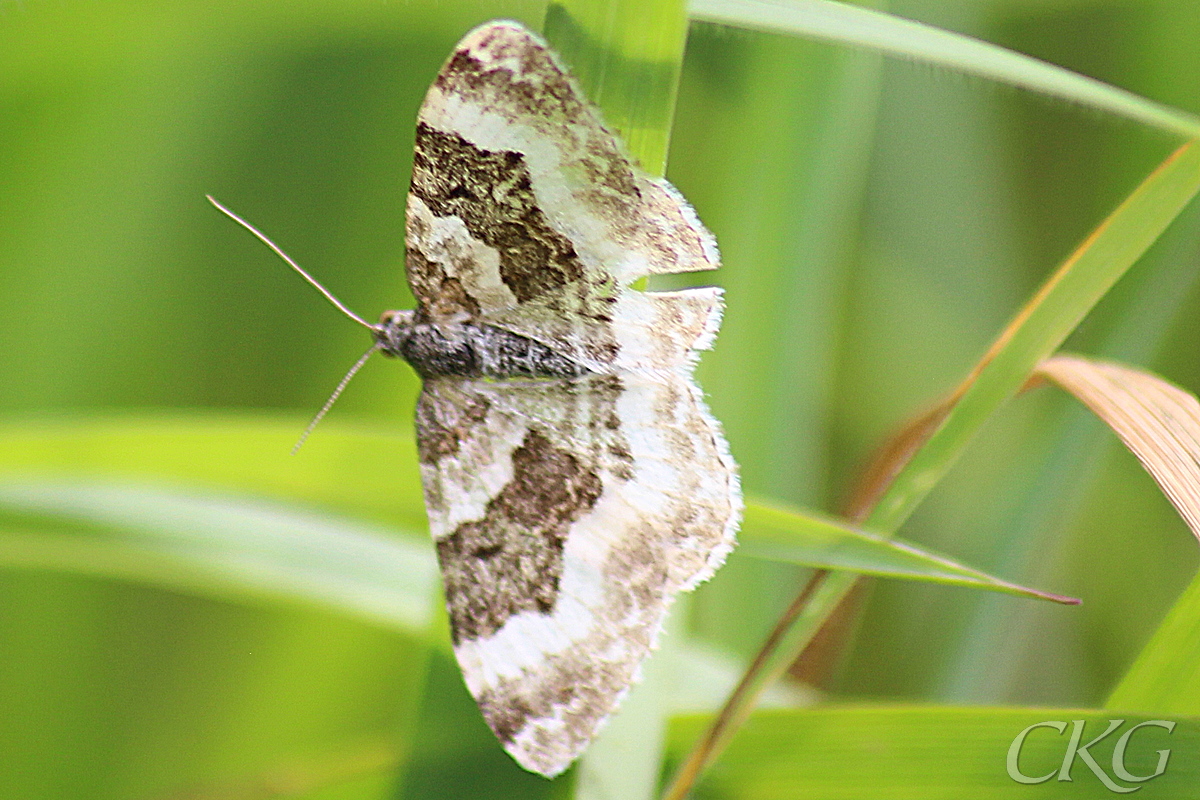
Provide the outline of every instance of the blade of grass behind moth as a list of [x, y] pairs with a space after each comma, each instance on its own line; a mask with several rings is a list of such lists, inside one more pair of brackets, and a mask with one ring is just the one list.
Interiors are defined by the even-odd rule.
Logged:
[[[547, 9], [543, 32], [569, 66], [588, 98], [599, 107], [607, 124], [621, 136], [629, 152], [649, 174], [664, 175], [671, 121], [673, 117], [688, 23], [684, 0], [553, 0]], [[664, 700], [671, 676], [660, 666], [671, 659], [683, 632], [679, 629], [674, 636], [665, 637], [655, 659], [658, 663], [645, 666], [645, 680], [633, 689], [632, 694], [581, 759], [574, 790], [576, 800], [617, 797], [633, 800], [653, 797], [661, 768], [667, 709]], [[673, 611], [674, 629], [686, 612], [686, 603], [678, 603]], [[633, 287], [645, 288], [644, 278]]]
[[[828, 443], [842, 342], [868, 164], [873, 147], [881, 61], [875, 54], [833, 48], [791, 37], [734, 35], [719, 25], [697, 24], [690, 30], [670, 167], [704, 222], [716, 232], [724, 264], [721, 272], [651, 280], [655, 289], [677, 289], [713, 281], [725, 287], [726, 318], [713, 351], [704, 355], [697, 367], [698, 380], [735, 450], [744, 487], [803, 505], [816, 505], [828, 492]], [[784, 563], [738, 559], [694, 594], [691, 631], [748, 661], [807, 571]], [[716, 689], [713, 706], [727, 693]]]
[[[1047, 424], [1053, 432], [1042, 457], [1027, 465], [1025, 481], [1028, 487], [1019, 504], [989, 521], [992, 531], [983, 535], [998, 545], [989, 561], [994, 570], [1042, 583], [1048, 576], [1061, 574], [1074, 538], [1051, 533], [1071, 529], [1083, 515], [1114, 444], [1094, 415], [1082, 403], [1060, 407]], [[1161, 354], [1168, 337], [1200, 283], [1195, 265], [1200, 254], [1200, 202], [1189, 206], [1123, 280], [1122, 296], [1105, 298], [1107, 325], [1090, 348], [1107, 357], [1140, 364], [1154, 362]], [[958, 640], [956, 650], [945, 659], [933, 694], [951, 701], [972, 704], [1008, 694], [1026, 675], [1038, 644], [1058, 622], [1042, 608], [1019, 614], [996, 596], [976, 597], [960, 628], [970, 632]], [[990, 666], [985, 672], [977, 668], [985, 660]]]
[[695, 19], [738, 27], [809, 37], [862, 47], [987, 78], [1115, 114], [1189, 138], [1200, 137], [1200, 118], [1029, 56], [969, 37], [870, 9], [824, 0], [692, 0], [688, 8]]
[[890, 532], [898, 528], [933, 486], [941, 479], [974, 433], [993, 412], [1020, 389], [1038, 364], [1053, 352], [1122, 275], [1135, 263], [1200, 189], [1200, 146], [1190, 142], [1174, 152], [1081, 244], [1008, 325], [952, 396], [954, 404], [938, 428], [903, 468], [867, 517], [867, 528]]
[[647, 172], [660, 176], [665, 172], [668, 145], [687, 30], [687, 16], [684, 0], [619, 0], [604, 2], [593, 0], [553, 0], [546, 11], [544, 31], [549, 42], [566, 61], [587, 97], [601, 109], [606, 123], [622, 137], [629, 151]]
[[1167, 716], [1200, 715], [1200, 635], [1200, 575], [1197, 575], [1175, 603], [1104, 704], [1105, 708], [1123, 712], [1140, 712]]
[[[952, 405], [930, 436], [897, 472], [865, 520], [865, 527], [891, 536], [951, 467], [954, 461], [991, 414], [1019, 390], [1038, 364], [1053, 352], [1099, 300], [1158, 237], [1200, 189], [1200, 147], [1191, 142], [1173, 153], [1085, 239], [1009, 324], [951, 397]], [[783, 674], [854, 585], [854, 576], [818, 573], [793, 602], [710, 730], [684, 763], [664, 797], [679, 800], [686, 795], [698, 774], [718, 755], [739, 723], [751, 712], [756, 694]]]
[[192, 488], [173, 490], [151, 485], [99, 480], [28, 479], [0, 479], [0, 568], [52, 570], [127, 580], [220, 599], [300, 603], [365, 620], [411, 635], [425, 635], [432, 621], [437, 566], [427, 546], [386, 528], [331, 515], [306, 512], [274, 502]]
[[1059, 355], [1044, 361], [1036, 371], [1073, 395], [1109, 425], [1155, 480], [1196, 536], [1200, 539], [1200, 405], [1195, 396], [1155, 375], [1123, 365], [1073, 356]]
[[993, 576], [912, 544], [851, 526], [839, 521], [773, 504], [748, 499], [740, 535], [739, 555], [788, 562], [821, 569], [842, 570], [886, 577], [937, 582], [1006, 593], [1067, 604], [1078, 604], [1077, 599], [1025, 587]]

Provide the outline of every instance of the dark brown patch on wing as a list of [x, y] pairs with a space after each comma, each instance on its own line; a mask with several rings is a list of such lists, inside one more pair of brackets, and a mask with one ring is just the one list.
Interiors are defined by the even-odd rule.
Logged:
[[478, 96], [481, 100], [502, 99], [502, 103], [492, 102], [485, 103], [498, 111], [511, 110], [513, 116], [558, 119], [575, 119], [589, 112], [567, 76], [547, 52], [528, 36], [514, 37], [509, 30], [501, 37], [493, 36], [478, 43], [482, 50], [488, 50], [493, 62], [502, 62], [515, 55], [521, 65], [517, 74], [506, 68], [489, 68], [464, 50], [456, 51], [435, 79], [434, 86], [445, 93], [467, 97]]
[[581, 161], [592, 182], [607, 187], [615, 194], [613, 201], [619, 203], [620, 210], [624, 211], [628, 203], [640, 201], [641, 193], [637, 186], [634, 173], [630, 162], [611, 137], [592, 137], [586, 144], [587, 158]]
[[592, 508], [602, 491], [601, 480], [595, 468], [568, 451], [554, 447], [546, 436], [535, 429], [529, 429], [521, 446], [512, 453], [513, 478], [488, 504], [483, 519], [462, 523], [453, 533], [439, 540], [437, 545], [454, 643], [491, 635], [512, 616], [523, 611], [552, 612], [557, 598], [562, 568], [562, 550], [570, 524]]
[[435, 319], [448, 319], [463, 311], [472, 319], [479, 317], [480, 309], [478, 302], [466, 291], [458, 278], [448, 276], [442, 266], [426, 258], [422, 251], [410, 243], [406, 249], [406, 271], [415, 296], [422, 299], [422, 312]]
[[522, 697], [513, 697], [511, 705], [504, 705], [505, 698], [499, 703], [493, 701], [485, 703], [484, 698], [478, 702], [485, 719], [496, 736], [502, 743], [507, 745], [512, 742], [516, 735], [525, 725], [528, 719], [535, 714], [534, 709]]
[[498, 26], [473, 43], [472, 51], [486, 55], [486, 64], [466, 50], [456, 51], [436, 78], [434, 85], [444, 93], [475, 99], [483, 106], [523, 123], [553, 127], [556, 134], [579, 144], [579, 165], [592, 183], [607, 187], [627, 202], [639, 200], [641, 196], [630, 160], [584, 98], [566, 71], [540, 41], [527, 32], [504, 26]]
[[530, 175], [521, 154], [513, 151], [489, 151], [475, 146], [457, 134], [438, 131], [424, 123], [418, 123], [411, 191], [424, 202], [437, 217], [455, 216], [461, 219], [473, 237], [499, 251], [501, 278], [520, 302], [526, 302], [582, 278], [584, 270], [571, 242], [550, 227], [534, 196]]
[[610, 471], [619, 478], [625, 481], [632, 480], [634, 476], [633, 459], [627, 443], [622, 439], [615, 439], [608, 447], [608, 452], [613, 461], [609, 466]]
[[[490, 405], [487, 399], [479, 395], [473, 395], [470, 400], [457, 407], [436, 403], [419, 402], [417, 406], [416, 425], [418, 450], [421, 463], [434, 464], [443, 457], [457, 455], [463, 440], [469, 436], [473, 428], [485, 419]], [[454, 411], [454, 418], [448, 418], [446, 411]]]
[[[671, 599], [665, 539], [650, 526], [626, 529], [625, 547], [612, 551], [603, 566], [605, 590], [594, 627], [569, 651], [547, 654], [543, 665], [519, 678], [503, 679], [476, 697], [486, 721], [501, 741], [508, 745], [532, 725], [533, 741], [522, 741], [522, 764], [531, 764], [550, 775], [562, 770], [591, 741], [600, 723], [611, 713], [628, 687], [644, 656], [649, 652]], [[551, 731], [536, 726], [538, 720], [561, 720]]]

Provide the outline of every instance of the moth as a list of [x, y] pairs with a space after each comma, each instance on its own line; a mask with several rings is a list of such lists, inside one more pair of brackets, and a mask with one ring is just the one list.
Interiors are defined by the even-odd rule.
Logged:
[[[338, 307], [370, 329], [376, 342], [337, 388], [376, 350], [406, 360], [423, 379], [415, 426], [428, 519], [442, 574], [453, 647], [467, 686], [496, 737], [522, 767], [549, 777], [562, 772], [582, 752], [636, 680], [675, 596], [712, 576], [734, 545], [742, 507], [737, 470], [725, 440], [692, 376], [698, 352], [712, 345], [724, 307], [719, 287], [642, 293], [629, 285], [647, 275], [714, 269], [720, 264], [715, 241], [674, 187], [637, 169], [543, 40], [515, 22], [496, 21], [469, 31], [436, 76], [419, 112], [406, 220], [406, 271], [417, 309], [385, 312], [377, 325], [361, 321], [309, 277]], [[264, 236], [218, 205], [277, 250]]]

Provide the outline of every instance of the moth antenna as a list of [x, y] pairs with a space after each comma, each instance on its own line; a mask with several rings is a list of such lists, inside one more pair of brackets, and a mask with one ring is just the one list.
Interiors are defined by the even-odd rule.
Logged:
[[309, 274], [266, 236], [245, 220], [220, 203], [210, 195], [205, 196], [217, 209], [242, 226], [264, 243], [331, 302], [336, 307], [347, 316], [359, 324], [372, 330], [376, 327], [364, 320], [348, 308], [329, 291]]
[[292, 449], [291, 454], [295, 454], [300, 448], [317, 425], [330, 409], [353, 377], [373, 354], [382, 348], [382, 343], [376, 342], [370, 349], [363, 354], [344, 376], [323, 406], [307, 426]]

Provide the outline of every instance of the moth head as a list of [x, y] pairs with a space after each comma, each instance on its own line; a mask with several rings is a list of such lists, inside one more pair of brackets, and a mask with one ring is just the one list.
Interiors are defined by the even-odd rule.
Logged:
[[379, 349], [389, 356], [402, 356], [402, 349], [405, 344], [412, 336], [413, 328], [416, 323], [414, 310], [393, 310], [384, 312], [381, 316], [379, 323], [371, 327]]

